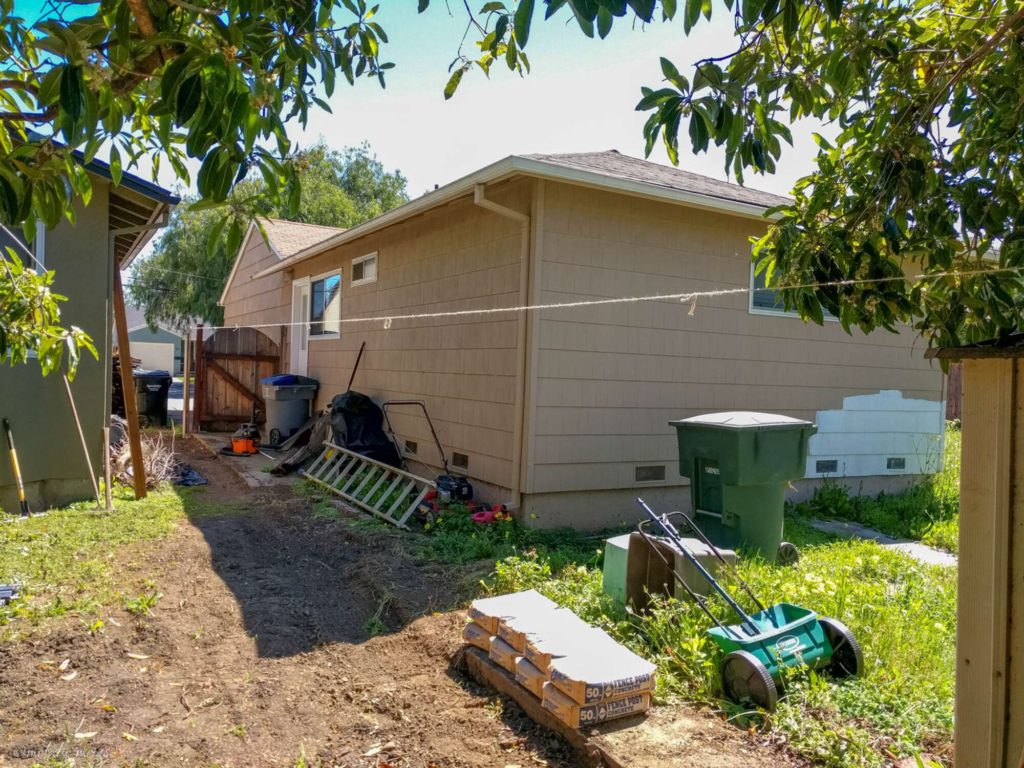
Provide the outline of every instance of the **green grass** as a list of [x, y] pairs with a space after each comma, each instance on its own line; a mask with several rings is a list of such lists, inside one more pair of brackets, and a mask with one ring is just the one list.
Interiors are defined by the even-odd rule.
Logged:
[[22, 598], [0, 608], [0, 639], [13, 640], [21, 633], [24, 622], [35, 625], [50, 617], [76, 614], [82, 617], [96, 616], [102, 607], [123, 603], [122, 586], [115, 582], [113, 568], [114, 550], [120, 545], [157, 538], [168, 533], [185, 514], [183, 497], [168, 488], [154, 491], [143, 501], [132, 500], [130, 490], [118, 488], [113, 512], [97, 511], [92, 504], [83, 503], [57, 510], [50, 510], [46, 515], [0, 525], [0, 583], [16, 582], [22, 585]]
[[115, 567], [115, 552], [120, 546], [159, 538], [170, 533], [180, 520], [243, 512], [246, 505], [205, 500], [202, 488], [176, 488], [166, 485], [153, 490], [141, 501], [134, 500], [131, 488], [114, 486], [114, 511], [96, 510], [93, 504], [84, 502], [60, 509], [50, 509], [45, 515], [0, 525], [0, 583], [16, 582], [22, 586], [20, 599], [0, 608], [0, 641], [10, 642], [22, 639], [32, 628], [51, 618], [75, 614], [82, 620], [83, 632], [98, 632], [104, 627], [100, 614], [114, 609], [138, 616], [147, 616], [159, 599], [159, 591], [153, 582], [142, 581], [137, 585], [127, 585]]
[[[580, 565], [554, 567], [544, 555], [513, 556], [500, 561], [487, 587], [493, 594], [535, 588], [658, 664], [658, 701], [684, 700], [717, 706], [743, 727], [770, 728], [785, 738], [791, 748], [822, 766], [856, 768], [886, 765], [887, 751], [899, 756], [948, 751], [952, 736], [953, 674], [956, 615], [955, 570], [921, 565], [912, 559], [869, 542], [832, 540], [795, 520], [787, 521], [787, 536], [801, 547], [803, 557], [795, 567], [784, 567], [746, 558], [740, 570], [764, 603], [795, 602], [846, 622], [864, 647], [867, 674], [861, 679], [835, 684], [814, 673], [801, 672], [792, 680], [774, 715], [746, 713], [722, 699], [717, 670], [718, 650], [703, 633], [713, 624], [693, 603], [663, 600], [646, 616], [627, 614], [602, 594], [600, 570]], [[730, 613], [722, 601], [711, 601], [718, 618], [730, 620]]]
[[900, 494], [880, 494], [876, 496], [853, 496], [841, 485], [831, 482], [824, 483], [809, 501], [795, 505], [793, 510], [797, 515], [822, 518], [836, 518], [858, 522], [894, 537], [914, 539], [938, 548], [953, 552], [957, 552], [959, 528], [960, 429], [958, 425], [950, 423], [945, 433], [943, 469], [940, 473]]

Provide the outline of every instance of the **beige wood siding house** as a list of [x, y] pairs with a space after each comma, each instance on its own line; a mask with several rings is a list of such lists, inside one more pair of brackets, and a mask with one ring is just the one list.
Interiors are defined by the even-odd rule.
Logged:
[[[847, 425], [908, 410], [906, 434], [866, 431], [846, 444], [831, 437], [825, 467], [810, 475], [857, 475], [855, 487], [872, 489], [916, 473], [926, 462], [912, 458], [900, 468], [866, 475], [856, 451], [884, 460], [886, 451], [913, 452], [906, 443], [923, 432], [941, 436], [942, 375], [915, 346], [913, 333], [848, 336], [834, 321], [819, 327], [780, 312], [751, 309], [750, 237], [764, 231], [763, 211], [783, 198], [607, 152], [592, 154], [510, 157], [362, 225], [336, 234], [285, 259], [269, 259], [252, 240], [240, 254], [238, 273], [225, 290], [225, 324], [263, 322], [271, 310], [251, 311], [253, 295], [275, 294], [274, 317], [292, 316], [291, 344], [309, 351], [290, 360], [321, 383], [319, 407], [345, 388], [360, 343], [368, 344], [354, 387], [378, 400], [420, 399], [432, 414], [449, 457], [455, 452], [487, 500], [509, 502], [536, 524], [598, 527], [633, 518], [633, 498], [639, 490], [657, 502], [685, 508], [689, 497], [677, 469], [675, 436], [667, 421], [703, 412], [738, 409], [771, 411]], [[403, 319], [399, 316], [739, 288], [743, 292], [685, 303], [669, 300], [491, 314]], [[425, 423], [410, 409], [395, 409], [393, 422], [400, 439], [416, 444], [414, 458], [434, 468], [440, 466]], [[338, 313], [309, 325], [302, 300], [308, 289], [310, 309]]]

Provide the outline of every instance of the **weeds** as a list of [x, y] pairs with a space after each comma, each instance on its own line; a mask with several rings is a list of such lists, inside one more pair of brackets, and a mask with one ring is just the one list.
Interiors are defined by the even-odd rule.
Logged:
[[384, 621], [384, 617], [390, 609], [395, 597], [390, 591], [385, 591], [380, 597], [376, 611], [364, 624], [364, 631], [369, 637], [373, 637], [385, 634], [389, 630]]
[[[713, 624], [692, 602], [656, 600], [646, 616], [631, 615], [602, 593], [600, 570], [574, 564], [559, 567], [544, 554], [515, 555], [499, 561], [485, 589], [496, 594], [533, 587], [659, 665], [657, 698], [713, 704], [745, 728], [770, 726], [782, 734], [793, 749], [822, 766], [837, 768], [876, 768], [887, 763], [884, 749], [903, 757], [923, 751], [943, 752], [951, 742], [956, 608], [956, 570], [927, 566], [870, 542], [838, 541], [810, 529], [798, 519], [787, 520], [786, 536], [802, 548], [799, 564], [787, 568], [752, 559], [741, 560], [740, 571], [764, 603], [795, 602], [847, 623], [865, 649], [866, 676], [836, 684], [807, 670], [793, 675], [776, 712], [767, 721], [763, 714], [750, 714], [722, 698], [718, 674], [719, 651], [704, 633]], [[735, 622], [724, 602], [709, 601], [719, 620]]]
[[149, 616], [159, 600], [163, 597], [162, 593], [155, 591], [141, 594], [137, 597], [125, 600], [125, 610], [137, 617]]

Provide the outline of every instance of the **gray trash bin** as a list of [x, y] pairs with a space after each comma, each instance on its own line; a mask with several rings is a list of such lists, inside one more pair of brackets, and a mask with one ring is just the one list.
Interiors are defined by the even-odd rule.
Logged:
[[267, 444], [271, 447], [276, 447], [285, 441], [306, 422], [310, 414], [311, 403], [314, 399], [319, 385], [318, 381], [308, 377], [290, 374], [280, 374], [260, 379], [262, 393], [266, 406], [266, 418]]

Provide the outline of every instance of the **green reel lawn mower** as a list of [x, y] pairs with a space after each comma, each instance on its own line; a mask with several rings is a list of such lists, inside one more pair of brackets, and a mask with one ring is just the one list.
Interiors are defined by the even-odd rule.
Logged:
[[[649, 518], [638, 525], [638, 530], [659, 554], [689, 597], [700, 606], [714, 623], [708, 634], [723, 652], [720, 668], [723, 689], [728, 698], [738, 703], [752, 703], [770, 712], [776, 706], [784, 669], [806, 667], [825, 670], [835, 679], [858, 676], [863, 673], [863, 658], [861, 648], [850, 630], [838, 620], [819, 616], [814, 611], [794, 604], [780, 603], [766, 608], [732, 566], [689, 518], [679, 511], [659, 516], [640, 498], [636, 500]], [[707, 605], [703, 596], [696, 594], [651, 540], [652, 535], [662, 536], [690, 563], [741, 619], [740, 623], [727, 625], [718, 620]], [[686, 525], [717, 557], [760, 610], [749, 615], [686, 547], [672, 518], [682, 518]]]

